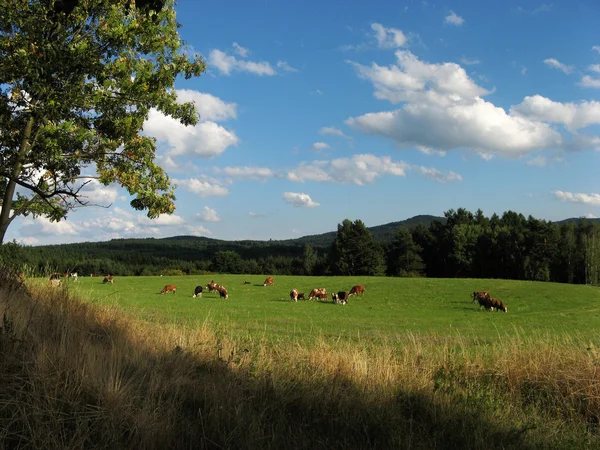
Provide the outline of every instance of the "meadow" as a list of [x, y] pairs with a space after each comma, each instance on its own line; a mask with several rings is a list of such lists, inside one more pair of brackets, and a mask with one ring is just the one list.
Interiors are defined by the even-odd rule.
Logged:
[[[282, 340], [304, 339], [310, 343], [321, 337], [360, 340], [402, 339], [408, 335], [420, 335], [443, 339], [458, 335], [485, 344], [494, 343], [501, 336], [548, 334], [593, 339], [600, 328], [600, 289], [591, 286], [489, 279], [441, 279], [373, 277], [318, 277], [276, 276], [274, 286], [262, 286], [266, 276], [216, 275], [212, 276], [154, 277], [117, 277], [114, 284], [102, 285], [102, 278], [86, 277], [69, 283], [69, 289], [96, 304], [122, 308], [145, 320], [196, 327], [206, 322], [214, 326], [226, 327], [229, 333]], [[341, 290], [348, 291], [356, 284], [366, 285], [364, 296], [351, 296], [348, 305], [336, 305], [330, 300], [300, 300], [296, 303], [290, 301], [289, 292], [293, 287], [308, 296], [312, 288], [325, 287], [329, 293]], [[507, 312], [487, 312], [471, 301], [473, 290], [486, 290], [509, 306]], [[212, 279], [228, 288], [229, 299], [220, 299], [218, 293], [211, 293], [205, 288], [202, 298], [191, 298], [196, 285], [206, 286]], [[161, 295], [160, 291], [165, 284], [175, 284], [178, 292]]]
[[[347, 449], [548, 449], [594, 449], [600, 447], [600, 339], [597, 315], [600, 296], [595, 287], [497, 280], [441, 279], [275, 277], [275, 287], [262, 287], [265, 277], [224, 275], [201, 277], [116, 277], [114, 285], [104, 285], [101, 278], [81, 278], [58, 289], [49, 287], [46, 279], [27, 279], [24, 284], [0, 272], [0, 436], [0, 448], [95, 449], [113, 448], [178, 449], [266, 448]], [[289, 291], [293, 286], [306, 293], [313, 287], [326, 287], [328, 291], [347, 290], [354, 284], [366, 285], [365, 297], [351, 297], [347, 306], [315, 301], [290, 302]], [[473, 290], [487, 290], [508, 305], [508, 313], [484, 311], [470, 301]], [[229, 300], [205, 292], [202, 298], [191, 298], [195, 285], [205, 285], [212, 279], [228, 287]], [[177, 294], [159, 294], [165, 284], [178, 284]]]

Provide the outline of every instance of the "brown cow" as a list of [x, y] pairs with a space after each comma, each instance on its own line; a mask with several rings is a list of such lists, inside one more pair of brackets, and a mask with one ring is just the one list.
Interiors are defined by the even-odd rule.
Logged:
[[479, 298], [485, 298], [489, 299], [490, 297], [489, 293], [486, 291], [474, 291], [473, 294], [473, 298], [472, 303], [476, 303]]
[[214, 283], [214, 280], [210, 280], [212, 281], [206, 286], [209, 290], [209, 293], [218, 292], [218, 284]]
[[167, 293], [171, 291], [172, 291], [174, 295], [176, 292], [176, 285], [170, 284], [168, 285], [167, 285], [161, 290], [161, 294], [163, 294]]
[[268, 277], [264, 282], [263, 286], [269, 286], [274, 285], [274, 278], [272, 277]]
[[290, 294], [290, 299], [297, 302], [298, 300], [298, 290], [294, 288], [294, 289], [291, 290], [289, 294]]
[[317, 295], [316, 293], [316, 298], [323, 300], [327, 300], [328, 298], [328, 297], [327, 293], [318, 293]]
[[104, 284], [105, 284], [109, 283], [114, 284], [114, 277], [109, 274], [104, 278], [103, 283]]
[[492, 307], [492, 311], [495, 307], [497, 311], [500, 310], [504, 312], [507, 312], [507, 307], [503, 304], [501, 300], [496, 298], [490, 298], [490, 300]]
[[327, 292], [325, 288], [316, 288], [312, 290], [309, 295], [309, 300], [313, 299], [314, 298], [322, 298], [324, 297], [319, 297], [319, 294], [324, 294], [326, 299], [327, 297]]
[[485, 310], [489, 310], [493, 311], [494, 308], [491, 301], [490, 297], [480, 296], [479, 295], [478, 300], [481, 309], [482, 305], [483, 306]]
[[337, 293], [332, 293], [332, 299], [334, 303], [345, 304], [349, 303], [348, 302], [349, 294], [344, 291], [340, 291], [336, 294]]
[[229, 299], [228, 298], [228, 293], [225, 287], [223, 286], [219, 286], [219, 293], [221, 298]]
[[365, 289], [366, 288], [362, 285], [358, 285], [353, 287], [349, 293], [348, 296], [355, 295], [364, 295]]
[[305, 294], [303, 293], [298, 293], [298, 297], [296, 298], [301, 299], [305, 299]]

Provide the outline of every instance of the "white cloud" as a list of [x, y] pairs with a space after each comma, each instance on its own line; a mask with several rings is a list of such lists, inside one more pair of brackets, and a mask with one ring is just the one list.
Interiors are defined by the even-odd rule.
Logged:
[[497, 153], [506, 156], [519, 156], [534, 150], [558, 147], [563, 144], [561, 135], [545, 123], [507, 114], [504, 109], [482, 99], [489, 91], [477, 85], [457, 63], [431, 64], [421, 61], [409, 51], [396, 51], [397, 65], [382, 67], [374, 63], [370, 67], [351, 62], [356, 69], [359, 77], [369, 80], [373, 83], [376, 97], [393, 103], [406, 102], [397, 110], [373, 113], [347, 119], [346, 124], [365, 133], [382, 136], [392, 139], [402, 148], [421, 147], [441, 151], [462, 148], [471, 149], [480, 153]]
[[218, 222], [221, 220], [216, 211], [207, 206], [205, 206], [202, 211], [197, 214], [198, 218], [203, 221], [210, 222]]
[[449, 15], [445, 17], [445, 22], [456, 26], [460, 26], [464, 23], [464, 19], [462, 17], [455, 14], [453, 10]]
[[475, 65], [480, 64], [480, 60], [476, 59], [472, 59], [465, 57], [467, 56], [462, 56], [460, 59], [461, 62], [465, 65]]
[[235, 53], [242, 57], [247, 57], [250, 52], [250, 50], [241, 46], [236, 42], [234, 42], [232, 46], [233, 46], [234, 50]]
[[600, 46], [594, 46], [593, 45], [592, 50], [597, 52], [600, 53]]
[[323, 93], [320, 89], [316, 89], [316, 90], [310, 92], [311, 95], [315, 95], [313, 94], [319, 95], [323, 95]]
[[600, 64], [595, 64], [588, 66], [588, 70], [595, 72], [600, 73]]
[[[220, 154], [230, 146], [239, 144], [239, 139], [234, 133], [211, 120], [224, 120], [237, 117], [236, 103], [227, 103], [212, 95], [190, 90], [177, 90], [178, 99], [181, 103], [190, 101], [195, 103], [201, 118], [200, 122], [195, 126], [185, 126], [175, 119], [164, 115], [155, 109], [151, 109], [144, 125], [144, 133], [154, 137], [160, 142], [166, 142], [170, 149], [169, 153], [162, 158], [180, 155], [191, 155], [203, 157], [212, 157]], [[166, 159], [167, 166], [178, 167], [174, 160]]]
[[24, 237], [26, 238], [19, 239], [18, 242], [23, 245], [28, 246], [32, 246], [40, 243], [39, 239], [35, 237]]
[[267, 215], [266, 214], [258, 212], [249, 212], [248, 215], [253, 218], [263, 217]]
[[329, 144], [322, 142], [316, 142], [314, 143], [313, 143], [310, 149], [310, 150], [314, 152], [318, 152], [324, 150], [329, 149], [331, 148]]
[[578, 84], [583, 87], [600, 88], [600, 78], [594, 78], [588, 75], [584, 75]]
[[167, 226], [182, 225], [185, 221], [182, 217], [175, 214], [163, 214], [154, 219], [151, 219], [144, 215], [138, 215], [136, 218], [137, 223], [144, 225], [157, 226]]
[[545, 167], [547, 163], [547, 161], [546, 157], [542, 155], [538, 155], [538, 156], [532, 158], [525, 163], [530, 166], [541, 167]]
[[586, 217], [586, 218], [591, 219], [595, 219], [598, 217], [594, 215], [590, 213], [591, 214], [587, 214]]
[[91, 179], [86, 185], [82, 187], [79, 193], [82, 201], [87, 202], [91, 205], [96, 205], [107, 206], [115, 202], [118, 196], [118, 191], [116, 186], [105, 186], [95, 179]]
[[80, 233], [72, 221], [62, 220], [58, 222], [52, 222], [48, 219], [44, 217], [38, 217], [34, 220], [33, 218], [24, 220], [25, 225], [20, 228], [20, 234], [25, 237], [54, 236], [58, 235], [61, 236], [76, 235]]
[[552, 192], [552, 193], [556, 199], [567, 202], [586, 204], [589, 205], [600, 206], [600, 194], [596, 193], [587, 194], [583, 193], [577, 193], [565, 192], [557, 190]]
[[343, 133], [340, 129], [333, 127], [322, 127], [319, 132], [322, 135], [329, 135], [342, 137], [346, 139], [351, 139], [350, 137]]
[[462, 176], [452, 171], [450, 171], [445, 175], [437, 169], [429, 167], [421, 166], [412, 166], [412, 168], [428, 178], [441, 183], [444, 183], [456, 181], [463, 181]]
[[290, 204], [296, 207], [316, 207], [320, 205], [320, 203], [314, 202], [308, 194], [303, 193], [285, 192], [283, 195], [284, 200]]
[[512, 115], [519, 116], [539, 121], [562, 124], [572, 131], [587, 127], [594, 124], [600, 124], [600, 101], [582, 101], [578, 103], [565, 103], [555, 102], [539, 95], [525, 97], [523, 101], [518, 105], [511, 107], [510, 112]]
[[548, 58], [543, 61], [547, 66], [561, 70], [562, 72], [566, 74], [570, 74], [573, 70], [573, 66], [569, 66], [559, 62], [559, 61], [553, 58]]
[[291, 66], [285, 61], [283, 61], [279, 60], [276, 65], [276, 67], [281, 69], [287, 72], [298, 72], [298, 69], [295, 68]]
[[200, 236], [211, 235], [212, 233], [211, 231], [202, 226], [198, 225], [187, 225], [183, 228], [191, 235], [196, 236]]
[[387, 28], [382, 25], [378, 23], [374, 23], [370, 26], [374, 32], [375, 37], [380, 48], [397, 48], [406, 45], [407, 41], [408, 40], [406, 36], [401, 30], [393, 28]]
[[276, 72], [269, 62], [256, 62], [237, 59], [235, 56], [228, 55], [224, 52], [214, 48], [209, 54], [208, 61], [209, 66], [215, 66], [223, 75], [230, 75], [233, 71], [246, 72], [261, 76], [265, 75], [270, 76], [276, 75]]
[[192, 178], [193, 179], [178, 180], [174, 180], [175, 183], [187, 190], [202, 197], [219, 196], [224, 196], [228, 195], [228, 189], [222, 186], [203, 180]]
[[232, 167], [228, 166], [222, 169], [216, 168], [215, 171], [222, 173], [232, 178], [244, 180], [259, 180], [263, 181], [267, 179], [275, 177], [276, 173], [272, 170], [268, 168], [263, 167], [249, 166], [238, 166]]
[[424, 154], [429, 155], [433, 155], [442, 156], [442, 157], [446, 156], [446, 151], [437, 150], [424, 146], [419, 145], [415, 147]]

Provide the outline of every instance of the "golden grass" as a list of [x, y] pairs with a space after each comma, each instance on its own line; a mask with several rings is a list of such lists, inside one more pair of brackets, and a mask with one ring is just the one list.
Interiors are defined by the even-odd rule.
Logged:
[[305, 345], [300, 341], [278, 345], [268, 340], [230, 339], [226, 325], [211, 327], [206, 322], [193, 329], [143, 322], [118, 309], [91, 306], [69, 295], [68, 291], [39, 285], [24, 286], [6, 273], [0, 275], [0, 448], [92, 449], [97, 448], [173, 449], [196, 448], [320, 448], [326, 449], [411, 448], [599, 448], [597, 429], [600, 406], [599, 359], [594, 349], [577, 340], [542, 336], [505, 339], [496, 346], [479, 345], [454, 335], [445, 340], [406, 334], [384, 342], [362, 341], [358, 343], [320, 339], [316, 345]]

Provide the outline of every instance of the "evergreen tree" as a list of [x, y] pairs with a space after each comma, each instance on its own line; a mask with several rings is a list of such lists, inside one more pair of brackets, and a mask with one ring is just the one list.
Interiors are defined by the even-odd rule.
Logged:
[[349, 219], [345, 219], [342, 224], [338, 224], [338, 229], [336, 237], [332, 245], [331, 256], [331, 265], [333, 273], [339, 275], [382, 275], [385, 269], [384, 256], [380, 247], [374, 243], [372, 236], [365, 225], [361, 220], [357, 220], [353, 223]]
[[422, 257], [419, 255], [423, 248], [414, 242], [411, 232], [405, 227], [398, 227], [387, 255], [387, 274], [393, 276], [409, 276], [422, 275], [425, 266]]

